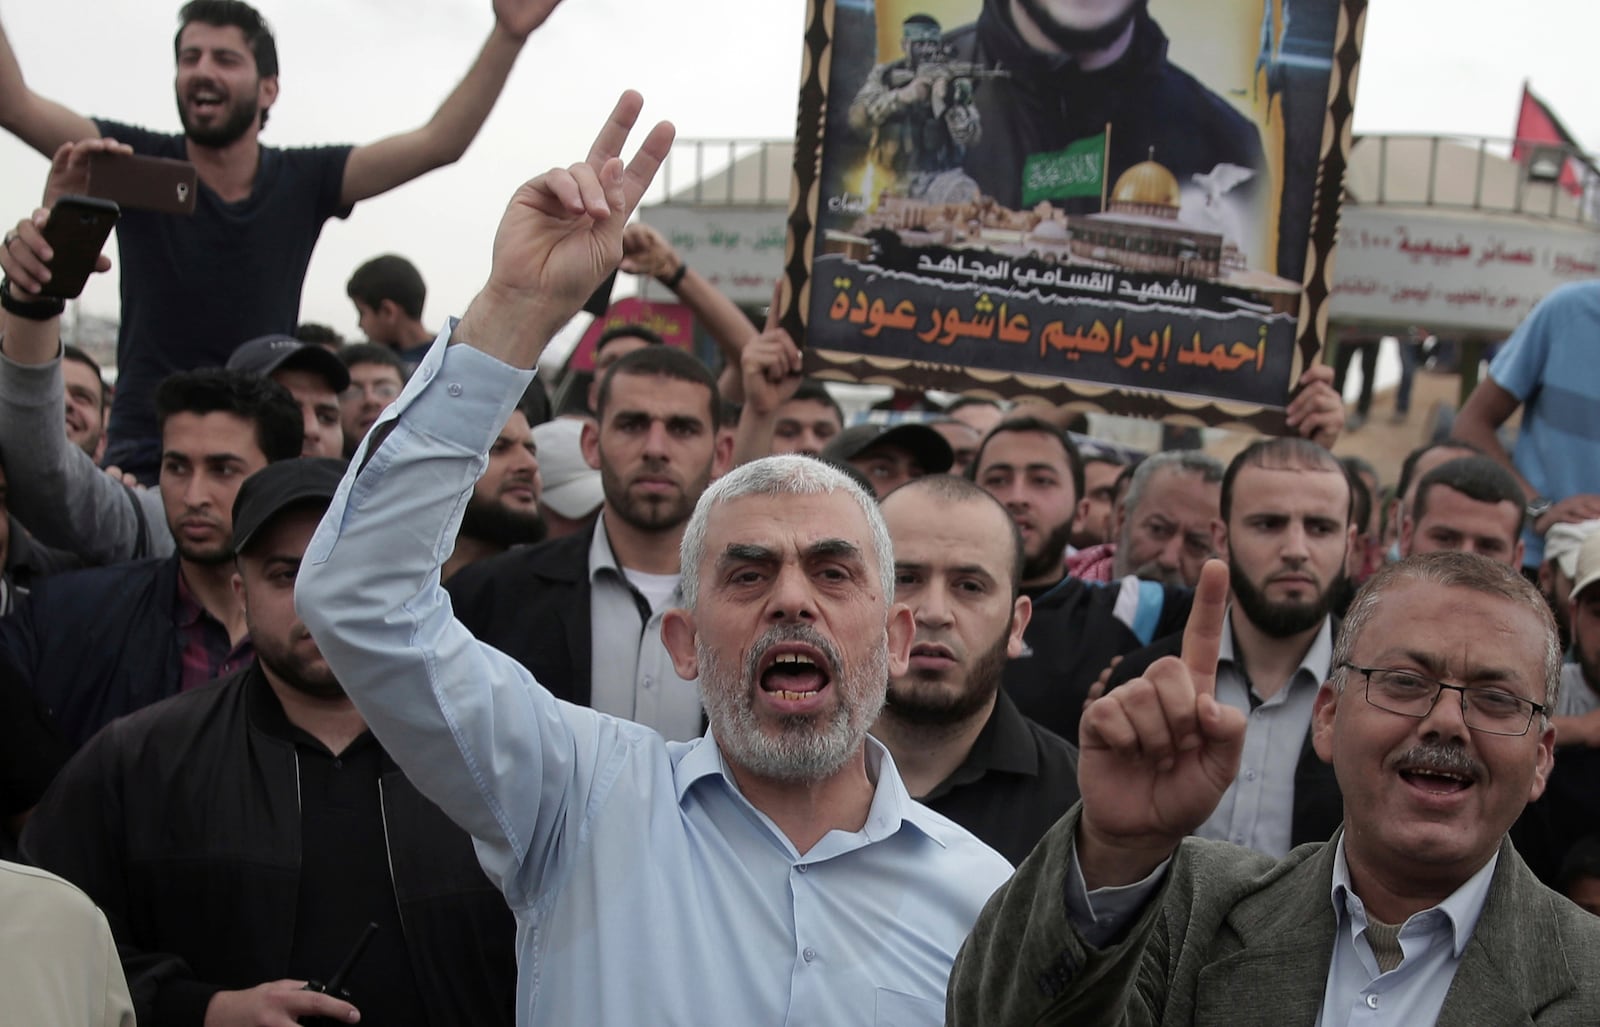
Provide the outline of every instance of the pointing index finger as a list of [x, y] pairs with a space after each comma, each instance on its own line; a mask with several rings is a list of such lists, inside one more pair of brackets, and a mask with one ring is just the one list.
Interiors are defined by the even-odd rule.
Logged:
[[1215, 695], [1217, 666], [1227, 601], [1229, 576], [1226, 564], [1222, 560], [1210, 559], [1203, 566], [1182, 640], [1181, 658], [1195, 685], [1196, 694]]

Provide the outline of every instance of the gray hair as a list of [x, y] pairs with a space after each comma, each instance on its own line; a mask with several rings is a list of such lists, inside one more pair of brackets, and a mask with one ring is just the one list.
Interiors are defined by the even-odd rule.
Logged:
[[1140, 462], [1133, 471], [1123, 508], [1130, 513], [1139, 507], [1154, 476], [1162, 470], [1170, 469], [1199, 476], [1204, 484], [1220, 484], [1224, 474], [1224, 466], [1216, 458], [1197, 450], [1168, 450], [1153, 454]]
[[1559, 699], [1562, 655], [1558, 632], [1548, 605], [1537, 589], [1514, 568], [1478, 555], [1451, 551], [1419, 554], [1382, 568], [1358, 592], [1348, 609], [1334, 648], [1333, 663], [1343, 682], [1343, 664], [1348, 662], [1361, 634], [1374, 617], [1385, 593], [1408, 582], [1421, 582], [1466, 589], [1512, 601], [1535, 612], [1543, 627], [1542, 659], [1545, 689], [1546, 720], [1552, 715]]
[[719, 504], [750, 496], [820, 495], [842, 492], [854, 501], [866, 518], [872, 538], [872, 547], [878, 564], [879, 580], [886, 606], [894, 600], [894, 560], [890, 537], [874, 496], [864, 490], [847, 475], [823, 461], [807, 456], [790, 454], [763, 458], [740, 466], [716, 481], [702, 494], [687, 525], [680, 546], [681, 585], [687, 607], [693, 611], [698, 599], [700, 565], [705, 554], [707, 526], [711, 510]]

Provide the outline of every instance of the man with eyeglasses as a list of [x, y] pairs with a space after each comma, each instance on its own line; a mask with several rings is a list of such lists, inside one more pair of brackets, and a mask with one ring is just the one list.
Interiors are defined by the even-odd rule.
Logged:
[[1314, 736], [1318, 754], [1333, 763], [1344, 798], [1345, 826], [1329, 843], [1301, 846], [1280, 861], [1188, 835], [1210, 815], [1237, 772], [1245, 739], [1245, 716], [1215, 698], [1227, 576], [1220, 562], [1205, 566], [1181, 652], [1094, 703], [1084, 716], [1079, 770], [1084, 801], [1057, 824], [983, 912], [952, 973], [949, 1024], [1162, 1022], [1252, 1024], [1592, 1024], [1600, 1001], [1600, 921], [1540, 884], [1505, 836], [1525, 805], [1543, 793], [1553, 760], [1554, 734], [1548, 719], [1559, 693], [1560, 651], [1553, 619], [1537, 590], [1511, 568], [1476, 555], [1450, 552], [1416, 556], [1381, 570], [1355, 597], [1336, 647], [1333, 670], [1315, 699]]
[[392, 349], [372, 342], [343, 347], [338, 354], [349, 372], [349, 385], [340, 396], [341, 424], [345, 459], [349, 458], [385, 408], [399, 395], [405, 384], [406, 366], [402, 358]]

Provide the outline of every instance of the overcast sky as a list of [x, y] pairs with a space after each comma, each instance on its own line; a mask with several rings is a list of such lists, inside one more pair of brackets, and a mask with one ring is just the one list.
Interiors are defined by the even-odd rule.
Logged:
[[[351, 218], [325, 228], [307, 277], [301, 316], [358, 335], [343, 284], [354, 266], [378, 252], [402, 252], [419, 265], [431, 290], [425, 317], [431, 324], [461, 310], [487, 273], [489, 241], [503, 204], [518, 183], [549, 166], [578, 159], [621, 88], [636, 87], [646, 96], [646, 117], [673, 119], [682, 138], [775, 138], [793, 135], [805, 0], [696, 0], [691, 4], [632, 0], [567, 0], [530, 41], [484, 131], [461, 162], [357, 207]], [[1588, 150], [1600, 150], [1600, 105], [1594, 101], [1600, 2], [1586, 0], [1371, 0], [1355, 118], [1357, 131], [1512, 135], [1522, 80], [1528, 79]], [[263, 138], [273, 145], [366, 141], [420, 125], [464, 72], [493, 23], [488, 0], [260, 0], [278, 38], [282, 90]], [[0, 16], [32, 88], [81, 112], [175, 132], [171, 42], [179, 3], [150, 0], [0, 0]], [[0, 132], [0, 191], [8, 224], [36, 204], [47, 165], [42, 157]], [[117, 304], [111, 276], [101, 276], [84, 295], [85, 310], [114, 316]]]

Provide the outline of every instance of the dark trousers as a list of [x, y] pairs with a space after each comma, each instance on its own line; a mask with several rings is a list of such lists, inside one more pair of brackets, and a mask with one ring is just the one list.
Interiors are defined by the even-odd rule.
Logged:
[[1347, 376], [1352, 359], [1359, 353], [1361, 358], [1363, 379], [1355, 411], [1364, 418], [1368, 415], [1371, 407], [1379, 346], [1379, 339], [1351, 339], [1339, 341], [1335, 355], [1334, 389], [1343, 395]]

